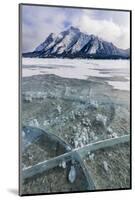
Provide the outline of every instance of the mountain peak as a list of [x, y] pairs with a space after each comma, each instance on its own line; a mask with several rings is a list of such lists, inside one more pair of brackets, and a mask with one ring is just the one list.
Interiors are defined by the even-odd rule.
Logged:
[[50, 33], [48, 37], [53, 37], [51, 38], [55, 37], [55, 34], [54, 33]]
[[69, 30], [76, 31], [76, 32], [80, 32], [80, 29], [73, 26], [70, 26]]
[[107, 59], [128, 58], [130, 57], [129, 52], [129, 50], [123, 50], [116, 47], [113, 43], [103, 40], [97, 36], [96, 36], [92, 34], [86, 34], [80, 31], [79, 28], [72, 26], [71, 25], [68, 29], [56, 35], [54, 33], [50, 33], [43, 43], [42, 43], [32, 52], [27, 53], [23, 54], [24, 56], [29, 57], [40, 57], [44, 58], [48, 57], [51, 58], [55, 57], [62, 58], [84, 58]]

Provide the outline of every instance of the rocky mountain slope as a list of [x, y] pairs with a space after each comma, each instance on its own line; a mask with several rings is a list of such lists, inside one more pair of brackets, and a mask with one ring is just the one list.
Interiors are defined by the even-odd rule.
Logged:
[[82, 32], [77, 28], [71, 26], [69, 29], [62, 32], [57, 35], [53, 33], [52, 33], [46, 38], [44, 42], [39, 45], [33, 52], [23, 53], [24, 58], [25, 57], [29, 57], [48, 58], [86, 58], [107, 59], [117, 59], [121, 58], [124, 59], [128, 59], [130, 56], [130, 50], [128, 49], [125, 50], [117, 48], [113, 43], [109, 42], [106, 41], [92, 34], [89, 35]]

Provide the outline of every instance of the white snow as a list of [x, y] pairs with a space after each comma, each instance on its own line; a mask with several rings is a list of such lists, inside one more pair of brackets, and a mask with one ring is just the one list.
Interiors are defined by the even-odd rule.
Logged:
[[116, 132], [113, 132], [111, 136], [114, 138], [117, 138], [118, 136]]
[[26, 132], [22, 131], [22, 137], [25, 137], [25, 133]]
[[59, 167], [62, 167], [64, 170], [66, 167], [66, 161], [64, 160], [59, 163]]
[[89, 153], [89, 155], [88, 156], [91, 161], [93, 161], [95, 156], [95, 154], [93, 153]]
[[65, 169], [66, 167], [66, 162], [63, 160], [61, 164], [62, 168]]
[[82, 79], [86, 79], [90, 76], [103, 77], [108, 77], [106, 78], [113, 77], [117, 77], [119, 76], [126, 79], [126, 81], [111, 81], [107, 80], [106, 82], [110, 85], [117, 89], [124, 90], [128, 90], [129, 92], [130, 78], [130, 61], [128, 60], [102, 60], [82, 59], [65, 59], [49, 58], [51, 59], [44, 58], [46, 59], [38, 58], [22, 58], [22, 63], [24, 67], [22, 67], [22, 76], [25, 77], [42, 74], [54, 74], [61, 77], [70, 78]]
[[95, 54], [99, 47], [98, 46], [98, 41], [96, 40], [93, 45], [88, 52], [88, 53], [93, 54]]
[[103, 161], [104, 168], [107, 173], [109, 169], [108, 164], [106, 161]]
[[72, 49], [72, 53], [78, 52], [87, 44], [90, 39], [91, 38], [87, 35], [83, 34], [81, 34], [78, 40], [75, 45], [74, 45]]
[[111, 127], [108, 127], [107, 130], [109, 133], [112, 133], [113, 131]]
[[107, 117], [101, 114], [97, 114], [96, 119], [98, 121], [104, 122], [103, 123], [105, 127], [107, 121]]
[[29, 96], [26, 96], [24, 97], [25, 101], [30, 102], [32, 102], [32, 98], [29, 94]]
[[48, 126], [49, 125], [49, 121], [47, 120], [45, 120], [43, 124], [44, 126]]
[[30, 127], [31, 126], [39, 127], [39, 123], [37, 119], [32, 119], [29, 123]]
[[57, 105], [57, 110], [60, 115], [61, 113], [62, 109], [60, 105]]
[[55, 53], [58, 49], [58, 53], [61, 54], [62, 53], [69, 48], [73, 41], [75, 40], [76, 34], [75, 32], [70, 32], [70, 34], [66, 35], [64, 39], [61, 41], [63, 42], [61, 42], [55, 46], [52, 52], [53, 53]]
[[71, 182], [69, 183], [73, 183], [75, 181], [76, 177], [76, 171], [74, 166], [71, 166], [71, 168], [68, 175], [68, 180]]
[[127, 90], [131, 89], [130, 88], [130, 82], [129, 81], [125, 82], [117, 81], [108, 81], [109, 85], [112, 85], [114, 89]]

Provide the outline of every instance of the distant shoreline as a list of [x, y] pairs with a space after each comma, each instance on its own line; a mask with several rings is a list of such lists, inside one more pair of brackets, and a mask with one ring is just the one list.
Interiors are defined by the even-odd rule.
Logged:
[[129, 57], [115, 56], [116, 55], [112, 56], [93, 56], [95, 55], [80, 57], [82, 56], [66, 56], [68, 57], [64, 56], [65, 57], [60, 56], [56, 56], [40, 57], [33, 56], [30, 54], [33, 54], [33, 52], [30, 52], [26, 53], [22, 53], [22, 58], [34, 58], [49, 59], [53, 58], [60, 59], [91, 59], [96, 60], [94, 59], [101, 60], [99, 59], [104, 60], [109, 60], [107, 59], [112, 60], [120, 60], [118, 59], [122, 60], [120, 59], [124, 60], [128, 60], [131, 58]]

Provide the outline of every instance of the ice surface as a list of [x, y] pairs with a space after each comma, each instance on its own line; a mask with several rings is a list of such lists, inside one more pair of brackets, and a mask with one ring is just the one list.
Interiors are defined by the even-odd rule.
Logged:
[[112, 85], [114, 87], [112, 88], [123, 90], [129, 90], [130, 88], [130, 82], [129, 81], [125, 82], [119, 81], [108, 81], [109, 85]]
[[90, 76], [101, 77], [101, 78], [120, 77], [124, 78], [126, 81], [120, 80], [122, 81], [115, 81], [107, 80], [108, 84], [113, 86], [114, 88], [122, 90], [129, 90], [129, 82], [130, 76], [129, 78], [130, 70], [130, 61], [128, 60], [102, 60], [82, 59], [56, 59], [52, 58], [48, 59], [36, 58], [23, 58], [22, 61], [23, 67], [22, 72], [22, 76], [25, 77], [34, 75], [45, 74], [53, 74], [57, 75], [61, 77], [67, 78], [86, 79]]

